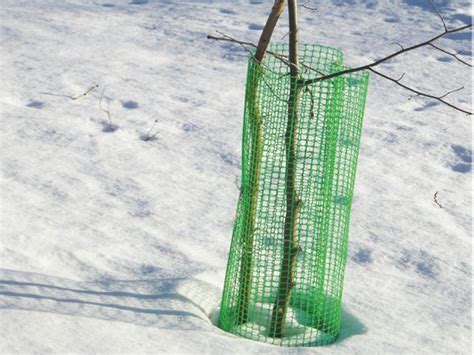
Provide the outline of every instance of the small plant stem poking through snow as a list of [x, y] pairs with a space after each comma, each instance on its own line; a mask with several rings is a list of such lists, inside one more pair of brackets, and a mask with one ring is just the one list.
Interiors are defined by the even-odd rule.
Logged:
[[100, 86], [98, 85], [100, 84], [94, 84], [87, 90], [84, 93], [74, 96], [69, 97], [73, 100], [76, 100], [82, 97], [86, 96], [91, 92]]
[[102, 111], [106, 113], [108, 118], [108, 122], [110, 126], [110, 127], [112, 130], [114, 126], [111, 118], [110, 107], [110, 102], [111, 101], [107, 100], [107, 108], [105, 109], [102, 105], [102, 104], [105, 94], [106, 87], [104, 87], [101, 94], [99, 101], [99, 107]]
[[148, 132], [146, 134], [143, 138], [144, 142], [145, 141], [153, 140], [156, 136], [158, 133], [158, 129], [153, 135], [152, 132], [156, 124], [158, 123], [158, 119], [155, 119], [155, 120], [152, 125]]
[[436, 191], [433, 198], [436, 205], [440, 207], [438, 208], [443, 208], [441, 204], [439, 202], [437, 198], [438, 196], [439, 191]]

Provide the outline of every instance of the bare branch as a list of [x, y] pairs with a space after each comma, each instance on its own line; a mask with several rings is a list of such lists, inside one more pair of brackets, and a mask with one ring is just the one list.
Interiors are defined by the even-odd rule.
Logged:
[[256, 47], [258, 46], [251, 42], [242, 41], [234, 38], [221, 32], [221, 31], [216, 30], [217, 33], [221, 35], [221, 37], [217, 37], [212, 35], [207, 35], [207, 39], [211, 39], [217, 41], [224, 41], [229, 42], [236, 43], [242, 46], [248, 53], [249, 49], [246, 47], [258, 48]]
[[369, 69], [379, 65], [392, 59], [400, 55], [421, 47], [429, 45], [433, 42], [443, 37], [448, 34], [459, 32], [471, 28], [473, 24], [469, 24], [452, 30], [445, 31], [424, 42], [408, 47], [391, 54], [372, 63], [358, 67], [348, 69], [340, 71], [327, 75], [312, 79], [305, 80], [305, 84], [307, 85], [324, 80], [327, 80], [341, 75], [348, 74]]
[[444, 98], [453, 93], [456, 92], [460, 91], [464, 89], [464, 86], [462, 86], [458, 88], [453, 90], [449, 91], [441, 96], [438, 97], [440, 98]]
[[436, 96], [431, 94], [424, 93], [418, 90], [401, 83], [400, 80], [402, 79], [395, 79], [378, 71], [374, 69], [369, 67], [368, 70], [381, 77], [388, 80], [393, 82], [405, 89], [415, 94], [415, 96], [421, 96], [436, 100], [456, 110], [472, 116], [472, 112], [463, 109], [455, 105], [443, 100], [443, 98], [452, 93], [460, 90], [463, 88], [459, 88], [448, 92], [440, 96]]
[[[383, 58], [377, 62], [364, 66], [341, 71], [327, 75], [321, 72], [317, 71], [321, 76], [317, 78], [305, 80], [303, 84], [308, 85], [312, 83], [333, 78], [337, 76], [364, 70], [371, 70], [373, 73], [397, 84], [403, 88], [415, 94], [415, 96], [422, 96], [436, 100], [456, 110], [472, 116], [472, 112], [462, 109], [442, 99], [454, 92], [462, 90], [459, 88], [440, 96], [431, 95], [405, 85], [400, 82], [406, 74], [404, 73], [397, 79], [391, 77], [373, 69], [373, 67], [387, 60]], [[236, 43], [244, 46], [245, 50], [249, 51], [248, 47], [256, 48], [256, 45], [250, 42], [241, 41], [227, 35], [220, 33], [222, 37], [217, 37], [210, 35], [207, 36], [208, 39], [212, 39], [218, 41], [224, 41]], [[280, 60], [287, 65], [290, 66], [292, 65], [287, 57], [271, 51], [268, 51], [269, 54]], [[409, 47], [395, 53], [401, 54], [410, 50], [421, 47], [423, 45], [428, 45], [433, 39], [424, 43], [423, 44]], [[452, 30], [448, 33], [457, 32], [472, 27], [472, 25], [468, 25], [458, 29]], [[305, 64], [300, 62], [300, 65], [306, 69], [316, 71], [315, 69]], [[442, 35], [437, 35], [435, 39], [442, 37]], [[387, 57], [393, 58], [396, 55], [391, 55]]]
[[207, 39], [212, 39], [218, 41], [225, 41], [239, 44], [244, 50], [248, 52], [249, 51], [248, 47], [256, 48], [258, 47], [254, 44], [250, 42], [241, 41], [227, 35], [217, 30], [216, 31], [217, 33], [221, 35], [221, 37], [211, 36], [213, 35], [207, 35]]
[[[302, 85], [308, 85], [333, 78], [338, 76], [366, 70], [369, 70], [378, 75], [386, 79], [395, 83], [409, 91], [414, 93], [418, 96], [422, 96], [436, 100], [456, 110], [472, 116], [472, 112], [468, 111], [449, 103], [443, 99], [450, 94], [462, 90], [461, 88], [450, 91], [440, 96], [424, 93], [420, 91], [403, 84], [400, 81], [404, 78], [404, 73], [400, 78], [396, 79], [375, 70], [373, 68], [398, 56], [413, 50], [426, 46], [431, 46], [453, 56], [462, 63], [472, 66], [463, 61], [454, 54], [445, 51], [433, 44], [433, 42], [449, 34], [460, 32], [472, 28], [472, 24], [468, 24], [451, 30], [449, 30], [446, 25], [443, 32], [424, 42], [405, 48], [401, 44], [395, 43], [402, 49], [372, 63], [357, 67], [347, 69], [329, 74], [324, 74], [309, 66], [300, 62], [301, 66], [308, 70], [316, 71], [320, 76], [316, 78], [308, 79], [302, 81]], [[223, 37], [217, 37], [209, 35], [206, 38], [221, 41], [227, 41], [237, 43], [244, 47], [245, 51], [249, 51], [248, 47], [257, 48], [252, 42], [244, 42], [220, 33]], [[291, 68], [293, 65], [287, 56], [268, 51], [269, 54], [282, 61]], [[435, 7], [438, 16], [442, 19], [443, 24], [446, 24]]]
[[[253, 52], [248, 48], [250, 47], [255, 49], [258, 47], [254, 43], [243, 41], [238, 40], [219, 31], [215, 31], [221, 35], [221, 37], [217, 37], [212, 35], [207, 35], [207, 39], [211, 39], [217, 41], [222, 41], [234, 43], [238, 44], [247, 52], [251, 54]], [[273, 52], [268, 51], [266, 52], [280, 60], [287, 65], [290, 66], [291, 64], [287, 58], [283, 56]], [[256, 61], [255, 55], [251, 55]], [[260, 64], [264, 66], [264, 62], [260, 62]]]
[[461, 63], [470, 67], [472, 67], [472, 64], [469, 63], [460, 58], [457, 54], [453, 53], [450, 52], [437, 46], [432, 43], [429, 44], [429, 45], [434, 48], [446, 54], [451, 56]]
[[[217, 41], [222, 41], [234, 43], [241, 45], [246, 52], [251, 52], [249, 47], [254, 48], [258, 46], [253, 43], [239, 40], [234, 38], [219, 31], [215, 31], [221, 35], [221, 37], [217, 37], [212, 35], [207, 35], [207, 39], [211, 39]], [[288, 57], [284, 55], [271, 51], [266, 52], [271, 55], [285, 64], [290, 67], [293, 66]], [[299, 64], [306, 69], [313, 71], [317, 73], [322, 76], [326, 74], [320, 71], [319, 71], [300, 61]], [[259, 63], [262, 64], [264, 63]]]
[[445, 32], [448, 32], [448, 28], [444, 19], [432, 1], [433, 0], [428, 0], [428, 1], [440, 19], [443, 25]]

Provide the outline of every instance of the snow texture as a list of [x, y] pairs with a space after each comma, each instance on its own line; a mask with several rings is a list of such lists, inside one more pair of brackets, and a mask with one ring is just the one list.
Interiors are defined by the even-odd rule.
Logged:
[[[245, 52], [238, 45], [208, 41], [205, 36], [217, 30], [245, 40], [257, 41], [272, 0], [227, 1], [101, 0], [30, 1], [2, 0], [0, 7], [1, 39], [1, 158], [0, 353], [275, 353], [470, 353], [471, 331], [471, 181], [472, 175], [471, 118], [442, 105], [409, 94], [386, 81], [371, 77], [353, 207], [341, 336], [335, 344], [322, 348], [286, 349], [230, 335], [215, 327], [238, 193], [243, 99], [246, 64]], [[396, 50], [395, 41], [409, 46], [442, 31], [442, 24], [425, 0], [334, 0], [309, 2], [318, 12], [300, 8], [302, 42], [324, 44], [342, 49], [350, 66], [361, 65]], [[471, 106], [472, 85], [468, 68], [430, 47], [398, 57], [380, 69], [396, 77], [405, 72], [404, 82], [437, 95], [462, 85], [466, 88], [447, 97], [451, 102], [467, 108]], [[472, 22], [470, 1], [435, 1], [450, 27]], [[439, 41], [439, 45], [471, 61], [472, 32], [466, 31]], [[278, 41], [286, 41], [287, 19], [284, 14], [274, 37]], [[104, 87], [112, 122], [97, 105]], [[101, 86], [75, 101], [70, 99], [97, 83]], [[437, 190], [442, 209], [432, 200]]]

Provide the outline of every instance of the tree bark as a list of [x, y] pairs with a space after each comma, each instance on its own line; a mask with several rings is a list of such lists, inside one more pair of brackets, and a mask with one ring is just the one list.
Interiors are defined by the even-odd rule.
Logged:
[[[250, 118], [249, 122], [251, 135], [250, 172], [249, 176], [250, 180], [248, 186], [243, 186], [244, 196], [250, 194], [250, 207], [244, 211], [243, 220], [243, 250], [240, 273], [237, 314], [237, 323], [240, 324], [247, 322], [249, 301], [251, 289], [252, 275], [253, 246], [257, 201], [259, 186], [260, 169], [262, 154], [262, 140], [261, 117], [259, 109], [259, 88], [260, 78], [263, 73], [261, 66], [273, 33], [275, 27], [281, 14], [285, 8], [286, 0], [275, 0], [270, 14], [263, 29], [253, 60], [258, 64], [256, 77], [251, 81], [252, 85], [247, 88], [247, 92], [254, 95], [247, 98], [248, 107]], [[250, 188], [250, 192], [244, 191]]]
[[259, 40], [255, 56], [257, 62], [261, 63], [265, 55], [266, 51], [271, 39], [272, 34], [280, 16], [285, 8], [286, 0], [275, 0], [270, 14], [265, 25]]
[[297, 134], [298, 116], [297, 111], [299, 98], [302, 87], [298, 77], [298, 31], [297, 0], [288, 0], [290, 35], [289, 48], [290, 70], [290, 87], [288, 105], [288, 116], [286, 132], [285, 136], [286, 140], [286, 159], [285, 180], [286, 202], [286, 212], [284, 229], [283, 252], [278, 289], [278, 293], [274, 304], [270, 328], [270, 336], [277, 338], [282, 338], [285, 334], [285, 322], [291, 295], [291, 291], [294, 286], [293, 274], [296, 263], [296, 258], [299, 248], [297, 244], [297, 222], [299, 209], [301, 208], [301, 201], [297, 198], [295, 181], [296, 165]]

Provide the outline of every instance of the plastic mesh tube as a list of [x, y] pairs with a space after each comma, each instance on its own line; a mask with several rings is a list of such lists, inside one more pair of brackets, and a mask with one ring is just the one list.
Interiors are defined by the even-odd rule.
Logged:
[[[349, 221], [368, 81], [368, 73], [358, 72], [306, 85], [304, 80], [345, 69], [342, 52], [331, 48], [314, 45], [302, 45], [300, 49], [300, 73], [297, 99], [291, 96], [289, 66], [269, 52], [261, 66], [250, 57], [247, 76], [242, 143], [242, 185], [233, 232], [219, 319], [219, 327], [226, 331], [247, 338], [283, 346], [313, 346], [326, 344], [335, 340], [340, 332], [342, 291], [347, 252]], [[287, 45], [274, 45], [268, 50], [279, 55], [288, 56]], [[293, 117], [289, 112], [289, 99], [296, 107]], [[288, 196], [290, 169], [291, 173], [291, 205]], [[286, 231], [289, 227], [292, 231], [290, 240]], [[286, 215], [290, 205], [292, 213]]]

